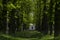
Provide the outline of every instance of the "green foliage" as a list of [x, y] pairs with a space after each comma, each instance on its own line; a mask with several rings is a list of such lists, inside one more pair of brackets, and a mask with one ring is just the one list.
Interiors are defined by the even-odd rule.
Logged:
[[[49, 29], [47, 30], [48, 32], [47, 33], [50, 31], [51, 32], [51, 30], [53, 31], [54, 30], [54, 27], [51, 29], [51, 26], [53, 26], [56, 23], [54, 22], [55, 14], [56, 13], [56, 15], [59, 15], [58, 13], [60, 13], [60, 1], [59, 0], [8, 0], [8, 1], [7, 0], [0, 0], [0, 30], [1, 32], [6, 33], [6, 31], [8, 31], [8, 33], [10, 34], [10, 33], [16, 33], [15, 35], [18, 37], [22, 37], [23, 38], [23, 37], [26, 37], [26, 38], [39, 38], [42, 37], [42, 35], [45, 32], [46, 29]], [[36, 25], [36, 30], [38, 28], [38, 30], [39, 32], [24, 31], [24, 30], [27, 30], [29, 26], [30, 23], [32, 23]], [[1, 40], [17, 40], [18, 39], [12, 38], [12, 36], [8, 38], [6, 36], [0, 36], [0, 38]], [[52, 36], [52, 39], [51, 36], [49, 38], [51, 38], [51, 39], [45, 39], [45, 37], [48, 38], [48, 34], [47, 37], [45, 36], [41, 40], [53, 40], [53, 36]], [[40, 39], [31, 39], [31, 40], [40, 40]], [[58, 19], [58, 23], [57, 23], [57, 21], [56, 22], [57, 24], [60, 24]], [[60, 37], [58, 37], [56, 39], [59, 40]], [[56, 16], [56, 18], [58, 18], [59, 19], [59, 16], [58, 17]], [[21, 32], [21, 29], [23, 30], [23, 32]], [[44, 31], [42, 34], [40, 32]], [[20, 40], [19, 38], [18, 40]], [[24, 25], [24, 24], [26, 24]], [[44, 26], [44, 25], [46, 25]], [[44, 28], [42, 29], [42, 28]], [[11, 32], [9, 33], [9, 32]], [[57, 9], [57, 10], [56, 10]], [[23, 25], [22, 24], [23, 24]], [[48, 25], [48, 26], [47, 25]], [[22, 39], [23, 40], [23, 39]], [[28, 40], [28, 39], [27, 40]]]

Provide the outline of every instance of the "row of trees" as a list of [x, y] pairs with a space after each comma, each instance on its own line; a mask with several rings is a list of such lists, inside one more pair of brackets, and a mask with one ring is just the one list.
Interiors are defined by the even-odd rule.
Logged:
[[[37, 30], [42, 33], [44, 34], [48, 34], [49, 32], [50, 36], [54, 31], [55, 36], [59, 35], [60, 33], [60, 26], [59, 28], [60, 22], [60, 16], [59, 18], [60, 14], [59, 16], [60, 10], [60, 1], [58, 0], [0, 0], [0, 31], [6, 33], [14, 33], [18, 31], [22, 31], [28, 29], [29, 25], [29, 23], [37, 24], [36, 25], [36, 30]], [[33, 19], [34, 19], [34, 20], [33, 21]]]
[[36, 22], [37, 30], [43, 32], [41, 33], [47, 34], [50, 30], [50, 34], [52, 34], [54, 22], [54, 14], [53, 9], [54, 11], [53, 7], [54, 8], [53, 6], [55, 6], [54, 2], [55, 4], [54, 0], [53, 1], [51, 0], [38, 0], [36, 4], [36, 11], [35, 15], [37, 16]]
[[0, 22], [0, 31], [1, 31], [5, 33], [15, 33], [17, 31], [22, 31], [28, 27], [30, 22], [29, 19], [30, 15], [29, 17], [30, 12], [32, 12], [32, 4], [31, 6], [32, 2], [31, 0], [0, 0], [0, 9], [1, 7], [0, 12], [0, 19], [1, 17]]
[[35, 5], [35, 14], [34, 18], [35, 16], [36, 29], [37, 30], [43, 33], [44, 34], [48, 34], [49, 32], [50, 36], [53, 32], [55, 37], [56, 36], [60, 34], [60, 26], [59, 26], [60, 24], [59, 20], [60, 22], [59, 12], [60, 14], [60, 1], [58, 0], [36, 0]]

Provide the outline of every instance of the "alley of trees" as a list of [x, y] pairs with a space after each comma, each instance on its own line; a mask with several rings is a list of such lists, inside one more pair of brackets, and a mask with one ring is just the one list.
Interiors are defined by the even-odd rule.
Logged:
[[[0, 0], [0, 33], [7, 34], [16, 34], [18, 32], [31, 31], [29, 30], [30, 24], [30, 23], [35, 25], [35, 30], [34, 31], [40, 32], [42, 34], [44, 35], [42, 36], [49, 35], [47, 34], [52, 35], [53, 34], [54, 35], [54, 39], [59, 36], [60, 38], [59, 34], [60, 36], [60, 0]], [[32, 31], [33, 31], [33, 30], [32, 29]]]

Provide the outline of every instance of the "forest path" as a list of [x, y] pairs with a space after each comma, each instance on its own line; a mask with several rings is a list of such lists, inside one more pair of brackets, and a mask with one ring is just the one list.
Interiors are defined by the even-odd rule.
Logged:
[[23, 38], [15, 37], [7, 35], [3, 35], [5, 34], [1, 35], [0, 36], [0, 40], [53, 40], [54, 36], [52, 34], [51, 36], [49, 35], [44, 36], [40, 39], [41, 38]]

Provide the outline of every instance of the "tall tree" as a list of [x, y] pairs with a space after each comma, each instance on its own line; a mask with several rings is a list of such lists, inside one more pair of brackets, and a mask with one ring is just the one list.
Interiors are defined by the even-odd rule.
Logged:
[[2, 13], [3, 7], [2, 0], [0, 0], [0, 32], [1, 32], [3, 28], [2, 29], [3, 23], [2, 25], [3, 20], [2, 22], [2, 16], [3, 18]]
[[37, 4], [35, 9], [36, 9], [35, 15], [36, 17], [36, 30], [41, 31], [41, 13], [42, 15], [41, 10], [43, 8], [41, 8], [43, 4], [42, 5], [42, 0], [37, 0], [36, 4]]
[[42, 25], [42, 33], [44, 34], [48, 34], [48, 19], [47, 12], [47, 8], [46, 4], [47, 0], [42, 1], [44, 2], [43, 14]]
[[7, 0], [3, 0], [2, 3], [3, 3], [3, 7], [2, 18], [2, 25], [3, 23], [2, 27], [2, 31], [5, 33], [6, 33], [6, 29], [7, 23]]
[[55, 7], [55, 22], [54, 29], [55, 33], [54, 31], [55, 36], [58, 36], [60, 33], [60, 17], [59, 19], [60, 15], [60, 1], [58, 0], [54, 1], [56, 2]]

